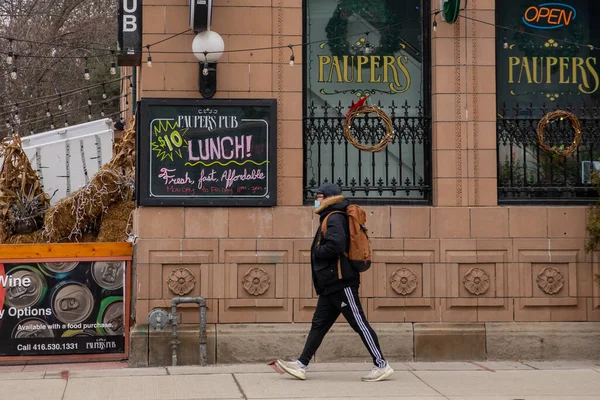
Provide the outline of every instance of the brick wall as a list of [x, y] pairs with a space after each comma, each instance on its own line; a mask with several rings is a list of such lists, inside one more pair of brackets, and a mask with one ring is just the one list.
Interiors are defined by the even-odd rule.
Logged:
[[[599, 272], [598, 256], [584, 252], [586, 207], [497, 207], [496, 179], [495, 30], [491, 27], [461, 19], [455, 26], [438, 22], [438, 30], [432, 36], [433, 110], [433, 207], [367, 207], [375, 264], [363, 277], [361, 293], [369, 320], [376, 322], [598, 321], [600, 317], [599, 292], [592, 275]], [[135, 215], [135, 231], [139, 238], [135, 251], [136, 273], [136, 312], [139, 323], [145, 323], [149, 309], [168, 305], [173, 294], [166, 281], [173, 270], [188, 268], [197, 280], [191, 294], [207, 297], [209, 323], [309, 322], [316, 302], [310, 276], [309, 247], [318, 222], [310, 207], [302, 207], [302, 53], [296, 50], [296, 68], [288, 67], [289, 49], [224, 54], [218, 63], [218, 98], [276, 98], [278, 102], [278, 208], [139, 208]], [[226, 50], [296, 43], [302, 42], [302, 2], [298, 0], [219, 0], [215, 2], [213, 29], [224, 37]], [[153, 47], [151, 51], [177, 51], [189, 54], [153, 54], [153, 68], [143, 65], [140, 77], [140, 94], [144, 97], [198, 97], [198, 63], [191, 51], [192, 34], [186, 34]], [[144, 3], [144, 44], [157, 41], [187, 29], [188, 2], [181, 0], [149, 0]], [[493, 23], [494, 19], [494, 0], [471, 0], [466, 15]], [[183, 323], [198, 323], [197, 310], [181, 308]], [[562, 286], [548, 282], [562, 279]], [[258, 278], [258, 286], [247, 282]]]
[[[362, 275], [361, 293], [369, 319], [376, 322], [567, 321], [597, 321], [600, 317], [598, 286], [593, 284], [593, 272], [599, 273], [598, 255], [584, 252], [585, 207], [483, 207], [479, 208], [415, 207], [367, 207], [375, 266]], [[167, 306], [174, 294], [168, 290], [167, 277], [174, 270], [184, 266], [194, 273], [197, 282], [191, 295], [201, 295], [209, 299], [209, 323], [251, 322], [308, 322], [316, 302], [311, 282], [309, 252], [313, 234], [318, 222], [310, 207], [277, 207], [272, 209], [226, 208], [141, 208], [136, 211], [135, 228], [140, 238], [136, 246], [137, 289], [137, 314], [143, 319], [153, 307]], [[267, 292], [259, 295], [249, 294], [244, 288], [244, 275], [253, 268], [262, 268], [269, 280]], [[538, 276], [546, 268], [556, 268], [562, 277], [564, 285], [554, 294], [548, 294], [537, 284]], [[464, 282], [471, 268], [480, 268], [489, 279], [489, 287], [480, 286], [481, 293], [471, 293]], [[392, 284], [393, 274], [414, 274], [415, 285], [397, 293]], [[197, 311], [183, 311], [183, 323], [197, 322]]]

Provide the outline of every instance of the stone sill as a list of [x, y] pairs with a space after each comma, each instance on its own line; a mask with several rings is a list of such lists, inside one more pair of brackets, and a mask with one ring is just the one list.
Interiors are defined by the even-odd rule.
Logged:
[[[540, 323], [377, 323], [371, 324], [378, 336], [385, 357], [391, 362], [420, 361], [480, 361], [484, 360], [505, 361], [530, 360], [548, 361], [559, 360], [587, 360], [600, 358], [600, 322], [570, 322]], [[292, 324], [208, 324], [208, 359], [210, 364], [267, 363], [278, 358], [293, 359], [300, 354], [311, 324], [296, 323]], [[148, 331], [148, 325], [136, 325], [132, 331], [129, 363], [131, 367], [171, 365], [171, 328], [160, 331]], [[314, 358], [315, 362], [370, 362], [370, 357], [357, 334], [346, 324], [336, 324], [329, 332]], [[197, 325], [178, 326], [178, 338], [181, 342], [178, 349], [178, 365], [199, 365], [199, 337]]]

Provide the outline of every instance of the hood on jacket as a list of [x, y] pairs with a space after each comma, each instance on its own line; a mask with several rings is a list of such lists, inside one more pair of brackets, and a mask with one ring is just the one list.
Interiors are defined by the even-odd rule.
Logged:
[[341, 211], [345, 212], [346, 209], [350, 203], [343, 195], [334, 196], [328, 197], [321, 201], [320, 205], [315, 211], [315, 213], [321, 215], [326, 212], [333, 211]]

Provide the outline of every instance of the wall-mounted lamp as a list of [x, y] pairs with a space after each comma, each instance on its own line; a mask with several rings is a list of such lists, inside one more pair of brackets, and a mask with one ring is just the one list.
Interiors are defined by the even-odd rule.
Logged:
[[224, 42], [222, 38], [218, 33], [209, 30], [197, 34], [193, 41], [192, 46], [193, 53], [199, 61], [199, 91], [204, 98], [212, 98], [216, 92], [217, 88], [217, 61], [223, 53], [224, 49]]

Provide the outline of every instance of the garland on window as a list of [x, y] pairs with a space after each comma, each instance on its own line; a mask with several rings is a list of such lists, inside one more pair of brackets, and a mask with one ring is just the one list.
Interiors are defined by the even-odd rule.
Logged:
[[[402, 47], [400, 40], [401, 26], [397, 23], [396, 16], [390, 13], [387, 9], [385, 0], [379, 0], [367, 2], [363, 0], [340, 0], [338, 6], [335, 10], [326, 27], [327, 38], [331, 53], [334, 56], [355, 55], [365, 53], [371, 55], [392, 55], [399, 51]], [[380, 44], [376, 47], [372, 46], [368, 41], [368, 33], [366, 38], [362, 38], [355, 43], [350, 44], [347, 39], [349, 18], [354, 14], [360, 14], [364, 15], [367, 11], [369, 16], [374, 16], [380, 20], [376, 21], [384, 27], [380, 32]], [[372, 49], [372, 51], [365, 51], [366, 47]]]
[[[537, 137], [540, 148], [545, 151], [560, 157], [566, 157], [574, 152], [579, 146], [582, 134], [580, 123], [576, 116], [568, 111], [558, 110], [557, 111], [551, 112], [545, 115], [540, 121], [537, 128]], [[563, 145], [550, 147], [545, 143], [544, 136], [545, 129], [548, 123], [558, 118], [562, 120], [566, 118], [570, 123], [574, 131], [574, 138], [571, 144], [567, 148]]]
[[[348, 142], [358, 149], [367, 152], [378, 152], [386, 148], [386, 147], [393, 139], [394, 130], [391, 119], [380, 107], [365, 104], [368, 96], [364, 96], [352, 106], [346, 115], [346, 118], [344, 126], [344, 135]], [[375, 113], [382, 121], [385, 127], [386, 134], [378, 144], [371, 146], [361, 144], [351, 133], [354, 118], [362, 114], [367, 114], [369, 113]]]

